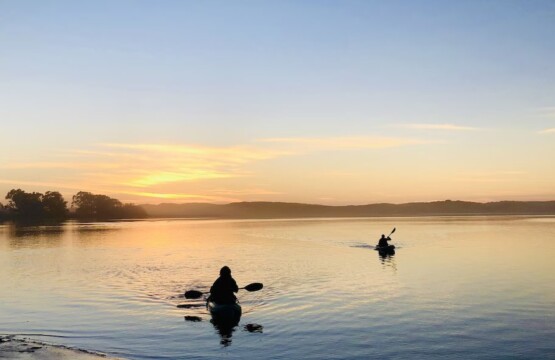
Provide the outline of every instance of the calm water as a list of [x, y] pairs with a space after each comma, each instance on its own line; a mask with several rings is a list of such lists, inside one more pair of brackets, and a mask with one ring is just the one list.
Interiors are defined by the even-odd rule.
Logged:
[[[549, 359], [555, 359], [555, 218], [503, 217], [446, 217], [442, 218], [408, 218], [272, 221], [151, 221], [84, 224], [72, 223], [51, 227], [17, 227], [0, 224], [0, 334], [32, 334], [43, 340], [135, 359], [207, 359], [211, 358], [310, 359]], [[217, 276], [219, 268], [229, 264], [240, 287], [252, 282], [264, 282], [265, 288], [258, 292], [239, 292], [244, 315], [230, 338], [219, 336], [203, 306], [186, 309], [176, 308], [177, 304], [203, 305], [180, 297], [186, 289], [206, 290]], [[393, 241], [399, 248], [393, 257], [382, 258], [367, 245], [375, 243], [381, 233], [388, 233], [393, 227], [397, 228]], [[185, 321], [184, 316], [201, 317], [201, 322]]]

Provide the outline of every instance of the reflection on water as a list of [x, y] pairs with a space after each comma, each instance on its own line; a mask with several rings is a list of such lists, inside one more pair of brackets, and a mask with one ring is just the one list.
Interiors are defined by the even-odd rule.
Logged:
[[[553, 357], [555, 332], [555, 218], [503, 217], [400, 218], [273, 221], [194, 221], [172, 220], [89, 224], [70, 222], [57, 226], [50, 225], [30, 226], [0, 225], [0, 334], [41, 334], [64, 344], [134, 359], [176, 359], [247, 358], [284, 359], [453, 358], [524, 359]], [[224, 264], [230, 266], [240, 287], [253, 282], [264, 282], [264, 289], [257, 292], [239, 291], [243, 315], [238, 325], [228, 329], [215, 328], [203, 303], [186, 300], [182, 295], [187, 288], [207, 292], [215, 274]], [[396, 230], [394, 242], [400, 249], [394, 254], [381, 254], [373, 249], [377, 237], [394, 226]]]
[[[238, 323], [232, 324], [228, 324], [214, 321], [214, 319], [210, 320], [220, 339], [220, 344], [225, 347], [232, 345], [232, 336], [234, 332], [238, 329]], [[243, 326], [242, 329], [250, 333], [262, 334], [264, 328], [262, 325], [254, 323], [250, 323]], [[193, 320], [187, 320], [190, 321], [201, 321], [200, 320]], [[189, 316], [190, 319], [194, 317]]]
[[65, 226], [63, 225], [32, 225], [21, 223], [8, 223], [2, 227], [7, 235], [8, 239], [8, 245], [13, 248], [20, 248], [42, 246], [53, 247], [57, 247], [64, 238]]
[[232, 336], [233, 332], [235, 332], [237, 324], [229, 324], [217, 322], [212, 319], [211, 322], [213, 326], [220, 338], [220, 344], [224, 346], [225, 347], [230, 346], [232, 343]]
[[[122, 231], [121, 223], [81, 223], [73, 221], [69, 221], [64, 223], [42, 223], [38, 224], [35, 222], [9, 222], [0, 225], [0, 234], [8, 239], [7, 245], [13, 248], [59, 247], [65, 242], [81, 241], [86, 243], [92, 239], [99, 239], [107, 236], [104, 232]], [[78, 236], [74, 236], [77, 232]]]
[[376, 251], [381, 262], [381, 264], [385, 267], [391, 267], [392, 269], [396, 271], [397, 270], [396, 266], [395, 257], [395, 253], [396, 253], [395, 249], [389, 249], [391, 250], [380, 251]]
[[50, 237], [55, 239], [60, 237], [60, 235], [64, 233], [65, 229], [63, 225], [48, 226], [44, 226], [17, 224], [12, 223], [8, 227], [8, 232], [11, 238], [15, 238], [24, 237], [28, 238], [45, 237]]

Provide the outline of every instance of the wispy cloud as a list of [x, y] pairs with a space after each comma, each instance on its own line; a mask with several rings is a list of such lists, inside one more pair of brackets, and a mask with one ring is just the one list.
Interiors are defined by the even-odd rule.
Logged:
[[218, 179], [234, 177], [239, 175], [227, 172], [223, 172], [211, 170], [193, 169], [182, 169], [179, 171], [170, 172], [164, 171], [158, 172], [131, 181], [128, 185], [140, 187], [147, 187], [153, 185], [175, 182], [193, 181], [197, 180]]
[[548, 128], [543, 130], [542, 130], [537, 133], [541, 134], [546, 134], [555, 133], [555, 128]]
[[67, 178], [62, 177], [58, 178], [51, 178], [45, 181], [32, 181], [10, 178], [0, 178], [0, 184], [4, 184], [12, 187], [13, 188], [22, 188], [31, 187], [30, 191], [59, 191], [63, 193], [68, 193], [70, 192], [75, 193], [79, 191], [92, 191], [107, 194], [115, 193], [113, 183], [107, 186], [104, 184], [95, 184], [91, 188], [90, 184], [81, 180], [76, 180], [72, 178]]
[[265, 189], [258, 188], [236, 189], [230, 189], [218, 188], [210, 190], [210, 193], [225, 195], [241, 196], [246, 195], [275, 195], [284, 194], [281, 192], [273, 191]]
[[76, 190], [80, 189], [79, 184], [75, 183], [70, 183], [72, 184], [62, 182], [52, 181], [29, 181], [17, 179], [8, 179], [4, 178], [0, 180], [0, 184], [5, 184], [17, 187], [22, 186], [44, 187], [48, 187], [52, 189], [59, 190]]
[[[273, 138], [256, 141], [254, 145], [241, 145], [225, 147], [213, 147], [193, 145], [169, 144], [100, 144], [104, 149], [115, 149], [119, 156], [114, 157], [114, 153], [98, 155], [133, 166], [124, 165], [123, 172], [127, 175], [127, 179], [120, 181], [120, 185], [146, 188], [157, 185], [170, 183], [243, 177], [249, 175], [244, 166], [250, 163], [313, 151], [365, 148], [369, 149], [394, 147], [426, 143], [425, 141], [413, 139], [372, 137], [331, 137], [327, 138]], [[141, 169], [141, 173], [134, 172], [128, 169]], [[138, 158], [133, 158], [130, 154], [136, 154]]]
[[141, 192], [135, 192], [123, 191], [122, 194], [132, 195], [144, 198], [151, 198], [172, 200], [176, 200], [200, 202], [231, 202], [236, 201], [239, 199], [229, 197], [215, 196], [211, 196], [195, 194], [171, 193], [163, 193]]
[[57, 162], [46, 161], [42, 162], [18, 163], [11, 163], [0, 165], [0, 169], [8, 169], [12, 170], [25, 169], [74, 169], [78, 170], [97, 169], [114, 169], [118, 167], [118, 165], [113, 163], [106, 163], [94, 162], [90, 163], [84, 162]]
[[[119, 184], [123, 185], [145, 188], [161, 184], [221, 179], [245, 176], [244, 166], [249, 163], [274, 158], [290, 154], [286, 151], [249, 146], [212, 147], [192, 145], [168, 144], [101, 144], [100, 146], [107, 149], [112, 149], [121, 156], [115, 156], [114, 161], [133, 164], [121, 169], [126, 175]], [[127, 169], [140, 169], [140, 172], [134, 172]], [[133, 158], [132, 154], [136, 154], [138, 158]], [[114, 153], [108, 156], [113, 157]]]
[[153, 154], [162, 154], [178, 156], [186, 156], [191, 159], [205, 159], [209, 158], [213, 160], [219, 159], [223, 162], [227, 162], [239, 164], [257, 160], [262, 160], [269, 159], [290, 154], [291, 153], [281, 150], [269, 149], [244, 145], [225, 147], [211, 147], [194, 145], [166, 144], [121, 144], [107, 143], [100, 146], [136, 151]]
[[[95, 145], [88, 149], [71, 150], [57, 154], [44, 161], [37, 161], [0, 164], [0, 169], [10, 170], [14, 176], [23, 171], [35, 170], [40, 171], [42, 181], [20, 181], [8, 179], [0, 179], [0, 183], [9, 184], [16, 186], [32, 186], [40, 189], [49, 188], [71, 191], [82, 190], [112, 194], [127, 195], [136, 198], [152, 198], [197, 201], [237, 201], [237, 197], [249, 193], [253, 195], [269, 195], [270, 191], [239, 189], [234, 192], [220, 188], [210, 192], [204, 187], [185, 185], [189, 183], [199, 183], [224, 179], [243, 177], [249, 174], [247, 168], [250, 163], [293, 154], [285, 149], [277, 149], [273, 147], [257, 145], [245, 145], [216, 147], [180, 144], [126, 144], [109, 143]], [[197, 189], [191, 193], [178, 190]]]
[[545, 118], [555, 118], [555, 107], [542, 107], [541, 108], [537, 108], [534, 112], [540, 117]]
[[42, 188], [65, 189], [69, 191], [81, 190], [128, 196], [134, 200], [151, 198], [194, 201], [235, 201], [246, 198], [266, 197], [281, 194], [272, 190], [253, 186], [241, 181], [244, 187], [233, 185], [231, 189], [226, 187], [233, 183], [221, 182], [227, 179], [253, 177], [257, 175], [250, 166], [254, 163], [289, 156], [321, 151], [341, 151], [351, 149], [379, 149], [430, 143], [417, 139], [385, 137], [361, 137], [285, 138], [273, 138], [257, 140], [250, 143], [232, 146], [207, 146], [184, 144], [101, 143], [87, 148], [58, 153], [42, 161], [21, 162], [0, 164], [0, 169], [10, 169], [13, 174], [26, 173], [30, 170], [36, 170], [41, 174], [40, 181], [23, 182], [0, 179], [0, 183], [36, 186]]
[[520, 181], [526, 174], [526, 172], [513, 170], [509, 170], [505, 171], [497, 171], [475, 172], [468, 172], [462, 173], [457, 175], [456, 180], [464, 182], [491, 183], [500, 182], [516, 181], [516, 180]]
[[[217, 179], [239, 176], [241, 172], [239, 165], [248, 162], [247, 158], [241, 154], [234, 154], [233, 150], [219, 149], [200, 149], [195, 147], [181, 146], [118, 144], [107, 144], [103, 147], [112, 148], [118, 148], [118, 152], [124, 152], [126, 159], [116, 157], [115, 161], [130, 165], [116, 171], [123, 176], [120, 182], [121, 185], [146, 188], [155, 185], [180, 182], [186, 182]], [[139, 156], [135, 159], [128, 157], [129, 153], [134, 153]]]
[[344, 149], [374, 149], [398, 147], [412, 145], [432, 143], [426, 140], [404, 138], [384, 137], [335, 137], [313, 138], [305, 138], [299, 137], [297, 138], [270, 138], [258, 140], [261, 142], [280, 144], [289, 146], [297, 151], [339, 150]]
[[477, 131], [482, 129], [475, 127], [464, 126], [452, 124], [445, 124], [423, 123], [417, 123], [415, 124], [401, 124], [395, 125], [395, 127], [411, 129], [426, 130], [434, 130], [455, 131]]

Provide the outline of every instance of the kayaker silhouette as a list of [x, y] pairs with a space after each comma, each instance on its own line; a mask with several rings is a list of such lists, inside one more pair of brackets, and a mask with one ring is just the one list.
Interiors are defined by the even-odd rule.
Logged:
[[388, 241], [392, 240], [391, 239], [388, 235], [387, 239], [384, 234], [382, 234], [377, 246], [381, 248], [387, 248], [389, 246]]
[[238, 292], [239, 288], [236, 282], [231, 275], [231, 269], [227, 266], [221, 267], [219, 278], [215, 281], [210, 290], [210, 296], [208, 300], [217, 304], [235, 304], [237, 299], [234, 293]]
[[[388, 244], [388, 240], [389, 242], [391, 240], [390, 236], [386, 237], [383, 233], [375, 248], [379, 253], [381, 258], [382, 257], [388, 255], [394, 255], [395, 253], [395, 246], [393, 245]], [[390, 234], [391, 235], [395, 230], [395, 227]]]

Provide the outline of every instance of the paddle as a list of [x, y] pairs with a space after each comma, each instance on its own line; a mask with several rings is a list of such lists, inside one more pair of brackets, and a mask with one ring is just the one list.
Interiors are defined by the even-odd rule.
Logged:
[[[195, 290], [189, 290], [185, 292], [185, 298], [190, 299], [196, 299], [200, 298], [203, 294], [207, 294], [210, 292], [203, 292], [205, 293]], [[238, 289], [240, 290], [243, 289], [252, 292], [260, 290], [264, 287], [262, 283], [252, 283], [244, 287]]]
[[393, 229], [387, 237], [389, 238], [396, 230], [395, 226]]

